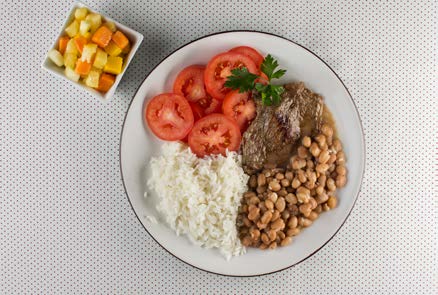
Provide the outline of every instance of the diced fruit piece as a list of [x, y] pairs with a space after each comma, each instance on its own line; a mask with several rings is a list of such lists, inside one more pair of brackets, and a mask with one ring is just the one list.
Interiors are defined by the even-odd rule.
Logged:
[[101, 26], [102, 22], [102, 20], [101, 15], [93, 13], [91, 13], [87, 15], [85, 19], [90, 22], [91, 27], [90, 31], [93, 33]]
[[114, 22], [105, 22], [103, 25], [110, 29], [113, 33], [117, 30], [116, 26]]
[[74, 37], [78, 34], [79, 30], [79, 22], [76, 20], [74, 20], [65, 30], [65, 31], [69, 37], [73, 38]]
[[66, 47], [65, 53], [70, 53], [76, 55], [78, 55], [79, 52], [76, 46], [74, 39], [73, 38], [69, 40]]
[[77, 20], [81, 20], [85, 18], [88, 12], [88, 9], [84, 7], [80, 8], [77, 8], [75, 11], [75, 17]]
[[113, 35], [112, 37], [112, 41], [120, 48], [123, 50], [123, 49], [129, 45], [129, 41], [127, 37], [121, 32], [120, 31], [116, 31]]
[[81, 58], [82, 61], [86, 61], [89, 63], [91, 63], [95, 53], [96, 53], [97, 47], [97, 45], [92, 43], [91, 43], [84, 45]]
[[111, 88], [115, 81], [115, 76], [109, 74], [103, 73], [102, 73], [99, 80], [99, 86], [98, 84], [97, 90], [104, 92], [106, 92]]
[[95, 71], [90, 71], [88, 75], [85, 80], [85, 84], [90, 87], [95, 88], [97, 88], [99, 85], [99, 79], [100, 75], [99, 72]]
[[87, 39], [83, 36], [78, 36], [74, 38], [74, 39], [76, 46], [77, 50], [82, 54], [83, 50], [83, 48], [87, 43]]
[[95, 56], [95, 60], [94, 61], [93, 66], [100, 69], [104, 69], [103, 68], [107, 62], [107, 57], [108, 57], [107, 53], [99, 48], [98, 48]]
[[85, 62], [87, 61], [77, 60], [75, 71], [78, 74], [83, 76], [87, 75], [90, 71], [92, 66], [91, 63]]
[[88, 33], [91, 27], [91, 26], [90, 22], [86, 20], [83, 20], [80, 22], [79, 33], [84, 36], [85, 35]]
[[103, 48], [106, 47], [111, 40], [112, 36], [112, 31], [108, 28], [105, 26], [100, 26], [93, 35], [92, 37], [92, 41], [98, 45]]
[[66, 50], [67, 44], [70, 39], [69, 37], [65, 36], [62, 37], [61, 36], [58, 42], [58, 51], [62, 54], [64, 54]]
[[66, 67], [65, 70], [65, 76], [69, 79], [73, 81], [78, 82], [80, 77], [80, 75], [75, 72], [72, 68], [68, 67]]
[[64, 61], [63, 57], [59, 51], [55, 49], [51, 49], [48, 53], [48, 56], [52, 62], [56, 64], [59, 68], [60, 67], [64, 65]]
[[72, 69], [74, 68], [77, 60], [77, 56], [76, 54], [68, 53], [66, 52], [64, 55], [64, 63], [66, 67], [70, 67]]
[[87, 42], [90, 42], [92, 35], [90, 32], [88, 32], [84, 35], [82, 36], [85, 37], [87, 40]]
[[106, 64], [104, 67], [104, 72], [110, 73], [113, 74], [120, 74], [122, 71], [123, 59], [120, 57], [109, 56]]
[[126, 54], [129, 53], [130, 49], [131, 49], [131, 45], [129, 43], [122, 51], [122, 53]]
[[103, 49], [111, 56], [117, 56], [122, 52], [121, 48], [116, 45], [113, 41], [108, 42], [110, 43]]

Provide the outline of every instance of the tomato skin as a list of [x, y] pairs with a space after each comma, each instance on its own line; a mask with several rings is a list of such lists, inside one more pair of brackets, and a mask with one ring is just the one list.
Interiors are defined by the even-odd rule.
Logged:
[[225, 98], [223, 102], [222, 108], [224, 115], [229, 117], [236, 121], [242, 133], [247, 129], [250, 123], [256, 116], [256, 107], [254, 102], [251, 96], [250, 92], [239, 93], [238, 89], [228, 93]]
[[255, 49], [251, 47], [247, 46], [240, 46], [233, 48], [229, 51], [240, 53], [246, 55], [251, 58], [259, 69], [264, 59], [262, 55]]
[[213, 113], [220, 113], [222, 110], [222, 102], [211, 97], [211, 96], [207, 94], [207, 96], [197, 101], [196, 104], [198, 104], [203, 110], [204, 115], [207, 115]]
[[172, 141], [180, 140], [187, 136], [194, 124], [194, 117], [193, 112], [187, 100], [181, 95], [170, 93], [163, 93], [152, 98], [148, 103], [143, 115], [146, 122], [152, 132], [159, 138], [163, 140]]
[[218, 100], [223, 100], [227, 92], [229, 92], [231, 89], [224, 87], [227, 77], [231, 75], [231, 71], [236, 68], [246, 67], [248, 71], [254, 74], [259, 74], [259, 70], [251, 58], [247, 56], [240, 53], [232, 52], [225, 52], [217, 55], [210, 60], [206, 67], [204, 74], [204, 81], [205, 87], [208, 93], [214, 98]]
[[204, 79], [203, 81], [205, 66], [197, 65], [192, 65], [183, 69], [177, 76], [174, 83], [173, 88], [173, 92], [180, 95], [184, 96], [187, 100], [193, 102], [198, 100], [206, 96], [206, 92], [204, 86]]
[[215, 154], [220, 154], [225, 155], [227, 149], [230, 151], [237, 151], [239, 148], [241, 140], [241, 135], [239, 127], [235, 121], [222, 114], [211, 114], [202, 118], [194, 124], [191, 132], [189, 133], [188, 140], [189, 145], [193, 153], [200, 157]]
[[189, 104], [192, 110], [194, 116], [194, 120], [195, 122], [197, 121], [204, 116], [204, 109], [196, 102], [189, 102]]

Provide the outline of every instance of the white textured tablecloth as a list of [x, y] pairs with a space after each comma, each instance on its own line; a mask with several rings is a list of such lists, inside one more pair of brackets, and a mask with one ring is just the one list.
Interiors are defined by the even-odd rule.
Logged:
[[[437, 90], [437, 1], [229, 1], [166, 1], [158, 2], [86, 1], [94, 8], [144, 34], [145, 39], [123, 79], [112, 102], [106, 104], [41, 70], [40, 64], [57, 34], [72, 3], [57, 1], [1, 1], [0, 45], [0, 294], [69, 294], [88, 293], [117, 294], [169, 294], [173, 293], [204, 294], [438, 294], [437, 247], [437, 126], [438, 107]], [[367, 147], [367, 167], [360, 196], [348, 220], [336, 236], [319, 252], [296, 267], [268, 276], [248, 278], [233, 278], [214, 275], [193, 268], [174, 258], [151, 239], [135, 216], [125, 195], [119, 169], [119, 139], [124, 115], [137, 88], [152, 68], [164, 57], [180, 46], [196, 38], [215, 32], [236, 29], [260, 30], [278, 34], [304, 45], [322, 58], [339, 74], [354, 98], [363, 121]]]

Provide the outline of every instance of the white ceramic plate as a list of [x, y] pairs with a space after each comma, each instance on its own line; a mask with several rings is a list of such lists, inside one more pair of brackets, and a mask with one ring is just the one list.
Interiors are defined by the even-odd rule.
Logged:
[[[344, 223], [351, 211], [359, 193], [365, 165], [365, 147], [362, 127], [358, 112], [348, 91], [334, 71], [324, 62], [314, 54], [302, 46], [281, 37], [259, 32], [238, 31], [214, 34], [194, 41], [180, 48], [162, 61], [143, 82], [132, 101], [126, 116], [121, 136], [120, 153], [121, 173], [128, 198], [136, 215], [147, 231], [161, 246], [174, 256], [191, 265], [200, 269], [218, 274], [234, 276], [250, 276], [266, 274], [285, 269], [302, 261], [316, 252], [332, 238]], [[336, 121], [340, 138], [343, 142], [347, 159], [348, 181], [347, 186], [338, 192], [339, 203], [337, 208], [321, 215], [315, 223], [296, 237], [291, 245], [271, 251], [261, 251], [257, 249], [249, 249], [247, 254], [226, 261], [217, 250], [203, 249], [192, 244], [186, 236], [178, 236], [162, 222], [155, 224], [151, 223], [146, 216], [160, 217], [155, 208], [158, 198], [153, 191], [148, 191], [148, 199], [143, 198], [146, 187], [146, 180], [150, 172], [147, 164], [152, 156], [159, 155], [162, 142], [153, 135], [143, 124], [142, 113], [145, 101], [162, 92], [169, 92], [172, 88], [172, 84], [178, 72], [185, 67], [192, 64], [205, 64], [216, 54], [240, 45], [248, 45], [256, 48], [264, 55], [269, 53], [279, 60], [280, 67], [288, 70], [280, 82], [304, 81], [307, 87], [323, 96]], [[140, 256], [148, 253], [139, 253]]]

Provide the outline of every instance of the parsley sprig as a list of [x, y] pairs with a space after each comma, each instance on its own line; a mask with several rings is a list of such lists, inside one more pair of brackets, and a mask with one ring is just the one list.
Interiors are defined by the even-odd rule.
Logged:
[[260, 93], [263, 105], [269, 106], [279, 104], [281, 99], [281, 95], [284, 91], [283, 87], [279, 85], [275, 85], [271, 84], [271, 80], [281, 78], [287, 71], [282, 69], [277, 70], [275, 69], [279, 66], [277, 61], [269, 53], [263, 61], [261, 65], [261, 71], [265, 74], [268, 79], [267, 84], [256, 82], [256, 80], [262, 77], [249, 72], [246, 67], [233, 69], [224, 86], [240, 92], [246, 92], [254, 89]]

